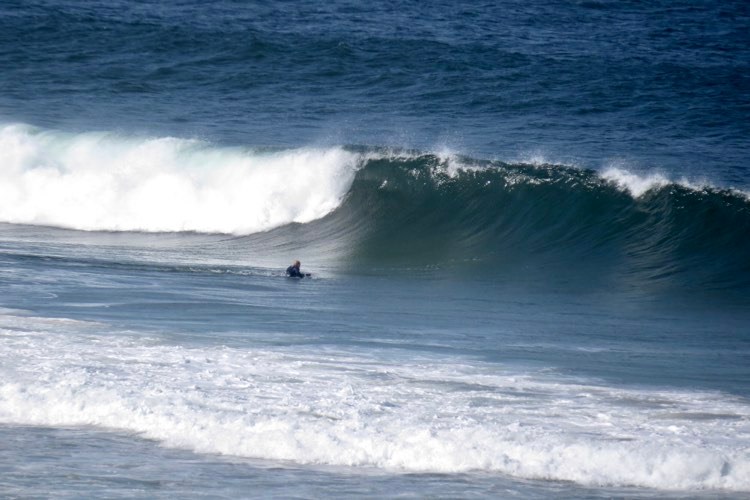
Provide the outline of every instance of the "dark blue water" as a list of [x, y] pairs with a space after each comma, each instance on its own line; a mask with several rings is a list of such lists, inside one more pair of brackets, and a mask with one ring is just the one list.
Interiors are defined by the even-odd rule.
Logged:
[[298, 146], [317, 142], [432, 147], [444, 144], [481, 157], [508, 159], [538, 153], [552, 160], [598, 166], [610, 161], [707, 178], [718, 183], [747, 187], [748, 78], [750, 12], [745, 2], [566, 2], [504, 2], [480, 4], [403, 2], [372, 4], [356, 2], [306, 3], [222, 2], [164, 5], [160, 2], [9, 2], [2, 6], [2, 114], [7, 118], [55, 128], [118, 130], [201, 137], [240, 144]]
[[[0, 5], [0, 429], [0, 494], [11, 496], [81, 496], [508, 497], [738, 497], [750, 491], [750, 9], [745, 2], [634, 2], [360, 3], [7, 1]], [[297, 258], [313, 279], [288, 280], [282, 269]], [[56, 481], [29, 482], [27, 471]]]

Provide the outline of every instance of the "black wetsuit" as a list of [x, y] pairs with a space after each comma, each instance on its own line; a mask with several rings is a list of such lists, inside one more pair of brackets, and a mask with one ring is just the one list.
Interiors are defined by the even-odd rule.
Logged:
[[302, 278], [306, 276], [300, 271], [299, 267], [292, 265], [287, 268], [286, 273], [289, 277]]

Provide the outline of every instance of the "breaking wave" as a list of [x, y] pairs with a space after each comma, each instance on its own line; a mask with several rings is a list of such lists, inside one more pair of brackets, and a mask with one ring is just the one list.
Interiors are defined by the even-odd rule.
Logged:
[[69, 134], [39, 130], [22, 125], [0, 127], [0, 220], [12, 223], [45, 225], [84, 230], [165, 232], [193, 231], [198, 232], [248, 234], [294, 222], [307, 222], [321, 217], [337, 207], [352, 181], [357, 165], [357, 156], [340, 148], [319, 149], [307, 148], [283, 151], [259, 151], [236, 148], [218, 148], [201, 141], [172, 138], [145, 139], [120, 137], [113, 134], [99, 133]]
[[541, 270], [553, 274], [587, 269], [591, 275], [616, 274], [621, 281], [664, 283], [705, 288], [746, 290], [750, 285], [750, 201], [746, 192], [669, 179], [665, 174], [637, 175], [624, 169], [610, 168], [599, 171], [542, 163], [509, 163], [438, 154], [359, 147], [304, 148], [278, 151], [219, 147], [195, 140], [122, 138], [112, 134], [69, 134], [41, 130], [22, 125], [0, 127], [0, 220], [11, 223], [56, 226], [81, 230], [221, 233], [239, 236], [241, 245], [254, 249], [257, 255], [281, 253], [330, 256], [345, 265], [467, 265], [492, 263], [497, 267]]

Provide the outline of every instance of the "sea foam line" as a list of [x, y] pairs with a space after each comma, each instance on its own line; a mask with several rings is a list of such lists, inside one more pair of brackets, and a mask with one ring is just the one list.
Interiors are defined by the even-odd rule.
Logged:
[[720, 394], [614, 388], [502, 370], [470, 359], [394, 359], [371, 352], [340, 352], [334, 349], [191, 347], [168, 345], [158, 339], [98, 332], [106, 325], [82, 325], [4, 316], [0, 322], [0, 355], [5, 361], [0, 368], [0, 422], [27, 425], [66, 426], [88, 425], [129, 431], [165, 444], [198, 452], [329, 465], [376, 467], [394, 471], [450, 473], [472, 471], [498, 472], [521, 478], [575, 481], [584, 485], [635, 486], [678, 490], [715, 489], [750, 492], [750, 406], [746, 401]]

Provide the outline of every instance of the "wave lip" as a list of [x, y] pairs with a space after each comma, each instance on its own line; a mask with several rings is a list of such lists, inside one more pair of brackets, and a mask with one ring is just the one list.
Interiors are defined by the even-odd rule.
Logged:
[[216, 147], [201, 141], [172, 138], [140, 139], [119, 137], [113, 134], [97, 133], [70, 134], [36, 129], [25, 125], [5, 125], [0, 129], [0, 220], [12, 223], [45, 225], [84, 230], [166, 232], [190, 231], [212, 233], [251, 234], [294, 222], [306, 223], [324, 216], [339, 205], [349, 188], [359, 164], [359, 155], [339, 148], [305, 148], [275, 152], [264, 152]]
[[670, 180], [662, 174], [657, 173], [641, 176], [619, 168], [613, 167], [609, 167], [600, 173], [602, 178], [611, 182], [630, 193], [633, 197], [637, 198], [652, 190], [657, 190], [662, 188], [671, 184]]

